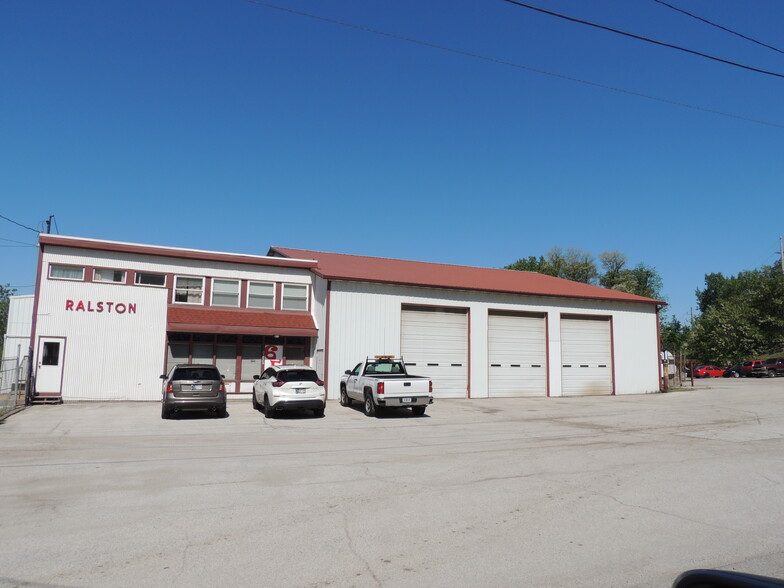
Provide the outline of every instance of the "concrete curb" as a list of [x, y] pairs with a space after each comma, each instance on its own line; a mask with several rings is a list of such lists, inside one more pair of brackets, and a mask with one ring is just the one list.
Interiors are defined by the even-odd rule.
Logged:
[[4, 422], [7, 418], [17, 413], [22, 411], [27, 408], [27, 407], [23, 405], [16, 408], [2, 415], [0, 415], [0, 423]]

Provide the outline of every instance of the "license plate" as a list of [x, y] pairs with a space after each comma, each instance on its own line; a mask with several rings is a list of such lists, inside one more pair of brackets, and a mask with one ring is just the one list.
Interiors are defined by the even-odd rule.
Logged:
[[302, 388], [296, 388], [295, 390], [295, 394], [304, 394], [306, 391], [306, 389]]
[[202, 390], [202, 385], [193, 384], [192, 386], [191, 384], [191, 389], [192, 391], [197, 390]]
[[405, 397], [401, 398], [401, 403], [405, 404], [410, 403], [412, 403], [412, 398], [408, 397]]

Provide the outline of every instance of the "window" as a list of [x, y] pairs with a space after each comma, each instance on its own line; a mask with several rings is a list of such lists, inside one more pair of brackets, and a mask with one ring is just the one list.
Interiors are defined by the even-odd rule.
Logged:
[[235, 280], [231, 280], [213, 279], [212, 290], [212, 305], [221, 306], [228, 306], [239, 307], [239, 281]]
[[51, 366], [57, 366], [59, 362], [59, 358], [60, 342], [44, 342], [43, 349], [43, 355], [41, 363], [42, 365]]
[[282, 299], [282, 310], [308, 310], [308, 286], [306, 285], [283, 284]]
[[143, 272], [136, 272], [135, 277], [135, 284], [140, 285], [146, 285], [162, 287], [166, 286], [166, 275], [164, 274]]
[[274, 309], [274, 284], [272, 283], [250, 282], [248, 292], [248, 302], [247, 304], [249, 308], [255, 308]]
[[79, 267], [56, 265], [50, 265], [49, 270], [49, 277], [54, 279], [84, 280], [84, 267]]
[[122, 270], [104, 269], [95, 269], [94, 274], [94, 281], [99, 282], [103, 282], [124, 283], [126, 278], [126, 272]]
[[194, 278], [177, 276], [175, 279], [174, 302], [192, 304], [202, 304], [204, 284], [204, 278]]

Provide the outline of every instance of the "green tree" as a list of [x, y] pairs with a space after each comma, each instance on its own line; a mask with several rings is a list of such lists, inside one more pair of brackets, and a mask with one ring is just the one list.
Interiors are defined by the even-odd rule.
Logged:
[[528, 258], [522, 258], [511, 264], [505, 267], [505, 269], [520, 271], [527, 271], [545, 274], [546, 275], [554, 275], [552, 267], [546, 259], [542, 256], [537, 257], [533, 256], [529, 256]]
[[775, 266], [766, 266], [761, 269], [741, 272], [736, 276], [727, 277], [720, 273], [706, 274], [705, 279], [705, 288], [696, 292], [699, 307], [702, 313], [695, 321], [688, 344], [690, 354], [697, 360], [722, 364], [740, 362], [768, 352], [780, 352], [784, 346], [784, 277]]
[[682, 353], [686, 353], [687, 345], [689, 338], [690, 328], [682, 323], [675, 317], [662, 318], [660, 326], [661, 348], [670, 352], [677, 357]]
[[10, 301], [10, 296], [16, 293], [15, 289], [11, 288], [9, 284], [4, 285], [0, 285], [0, 358], [2, 355], [3, 345], [7, 328], [7, 324]]
[[505, 266], [505, 269], [524, 271], [531, 271], [584, 283], [595, 283], [599, 277], [593, 255], [578, 248], [570, 247], [564, 250], [560, 247], [552, 247], [544, 257], [529, 256], [528, 258], [522, 258], [509, 265]]

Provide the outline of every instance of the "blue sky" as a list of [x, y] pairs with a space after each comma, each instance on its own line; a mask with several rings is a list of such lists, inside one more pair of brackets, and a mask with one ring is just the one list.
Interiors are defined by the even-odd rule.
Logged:
[[[555, 247], [624, 251], [632, 265], [642, 262], [659, 270], [673, 315], [686, 320], [707, 272], [730, 274], [775, 262], [782, 228], [779, 210], [784, 170], [784, 81], [548, 16], [496, 0], [274, 0], [274, 5], [489, 58], [480, 59], [299, 15], [244, 0], [140, 0], [136, 2], [31, 0], [0, 3], [0, 214], [33, 229], [53, 213], [59, 234], [199, 249], [264, 254], [270, 245], [496, 268]], [[784, 75], [784, 55], [723, 32], [650, 0], [531, 0], [532, 4]], [[672, 4], [784, 50], [784, 4], [778, 0], [669, 0]], [[36, 233], [0, 218], [0, 283], [11, 283], [21, 294], [33, 292], [37, 256]], [[566, 79], [573, 78], [697, 107], [689, 108]], [[698, 109], [717, 111], [773, 124], [761, 124]]]

